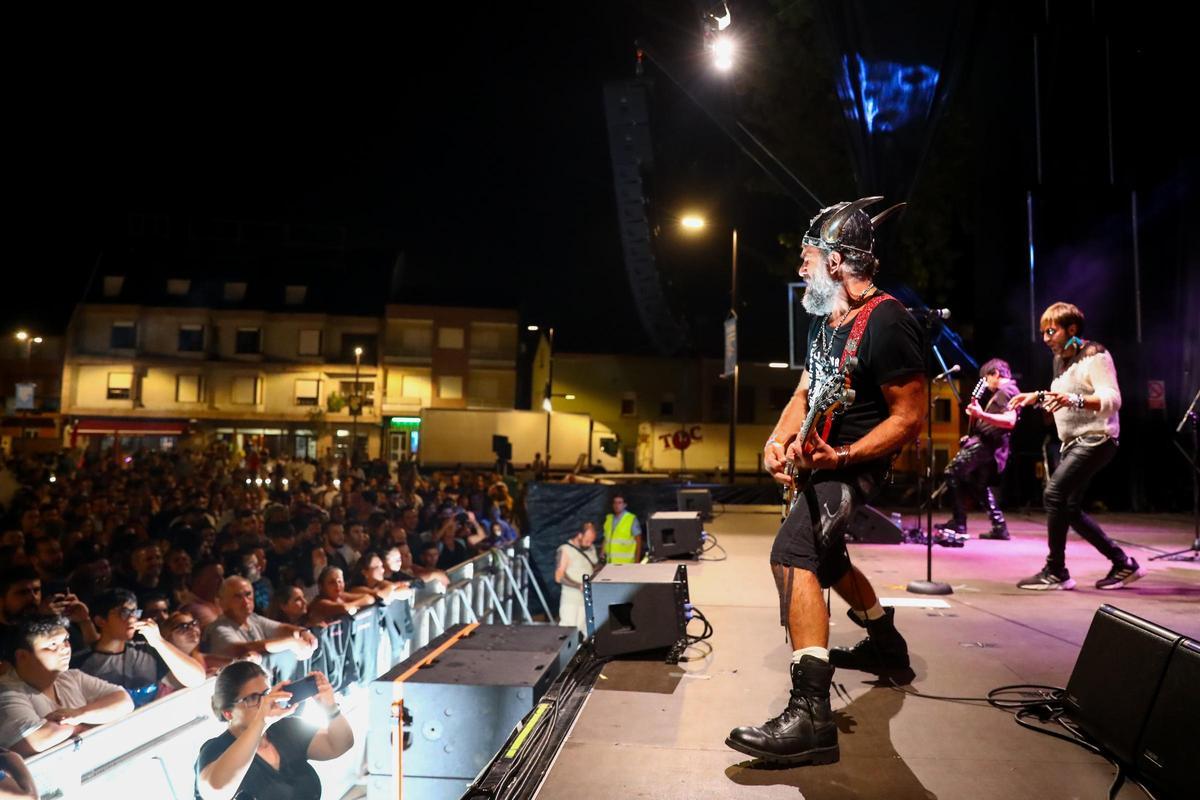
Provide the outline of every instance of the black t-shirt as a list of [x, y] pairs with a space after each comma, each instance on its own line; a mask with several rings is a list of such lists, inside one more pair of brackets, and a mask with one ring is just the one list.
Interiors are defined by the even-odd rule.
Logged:
[[[900, 303], [893, 300], [885, 300], [873, 309], [861, 339], [857, 354], [858, 364], [851, 372], [851, 386], [856, 392], [855, 401], [836, 418], [830, 431], [829, 444], [835, 446], [854, 443], [889, 416], [889, 409], [880, 387], [924, 371], [923, 333], [918, 323]], [[835, 330], [826, 327], [825, 334], [829, 357], [838, 363], [857, 316]], [[821, 357], [820, 331], [827, 318], [813, 318], [809, 328], [806, 366], [811, 376], [816, 370], [815, 360]], [[870, 463], [864, 469], [880, 466]]]
[[[235, 795], [235, 800], [321, 800], [321, 783], [307, 756], [307, 749], [316, 731], [312, 726], [298, 719], [290, 717], [281, 720], [267, 728], [265, 735], [278, 751], [280, 756], [280, 765], [278, 771], [256, 754]], [[199, 775], [206, 766], [220, 757], [237, 740], [233, 733], [227, 732], [204, 743], [195, 764], [195, 799], [203, 800], [199, 788]]]

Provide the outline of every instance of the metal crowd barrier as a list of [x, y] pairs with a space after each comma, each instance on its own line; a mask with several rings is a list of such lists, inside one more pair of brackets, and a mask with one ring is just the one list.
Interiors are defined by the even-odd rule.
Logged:
[[[213, 677], [197, 688], [179, 690], [139, 708], [122, 720], [94, 728], [26, 761], [43, 800], [124, 796], [135, 787], [137, 796], [183, 800], [194, 795], [194, 761], [202, 743], [226, 730], [211, 712]], [[533, 614], [541, 612], [550, 624], [556, 623], [522, 549], [491, 550], [449, 570], [450, 587], [432, 581], [416, 593], [395, 601], [410, 604], [414, 634], [394, 651], [386, 635], [380, 637], [375, 674], [359, 675], [343, 694], [341, 703], [356, 732], [366, 731], [366, 692], [360, 688], [459, 622], [481, 622], [491, 624], [534, 623]], [[363, 778], [365, 735], [359, 734], [352, 750], [333, 762], [313, 763], [323, 781], [323, 797], [340, 797]], [[310, 668], [307, 661], [277, 668], [302, 674]], [[538, 605], [531, 606], [530, 588]]]

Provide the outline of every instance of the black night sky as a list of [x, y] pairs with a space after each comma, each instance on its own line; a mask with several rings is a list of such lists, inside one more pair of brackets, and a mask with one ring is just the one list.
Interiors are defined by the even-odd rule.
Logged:
[[[352, 246], [405, 254], [404, 297], [417, 302], [518, 307], [525, 321], [557, 324], [563, 350], [652, 352], [637, 319], [621, 253], [602, 94], [603, 81], [633, 78], [635, 39], [649, 41], [693, 96], [749, 122], [828, 203], [857, 190], [847, 162], [820, 163], [815, 150], [787, 146], [808, 129], [840, 142], [846, 125], [828, 106], [797, 96], [795, 110], [804, 126], [772, 129], [752, 85], [722, 86], [703, 61], [698, 5], [687, 0], [412, 10], [376, 17], [257, 19], [222, 16], [164, 21], [106, 19], [51, 32], [46, 20], [29, 28], [28, 57], [11, 103], [18, 249], [2, 311], [6, 324], [61, 330], [97, 259], [123, 237], [127, 212], [168, 213], [177, 221], [209, 217], [345, 225]], [[1173, 198], [1159, 263], [1178, 276], [1195, 244], [1179, 233], [1180, 206], [1194, 201], [1193, 137], [1164, 111], [1186, 84], [1182, 55], [1149, 20], [1125, 20], [1117, 4], [1025, 3], [998, 10], [978, 3], [963, 27], [962, 73], [918, 174], [913, 206], [965, 208], [914, 289], [930, 304], [954, 306], [958, 328], [973, 348], [988, 349], [1028, 327], [1019, 290], [1027, 266], [1024, 207], [1034, 162], [1030, 36], [1043, 32], [1045, 208], [1073, 218], [1046, 231], [1048, 247], [1088, 234], [1123, 201], [1092, 203], [1102, 172], [1077, 169], [1103, 138], [1103, 92], [1095, 72], [1096, 30], [1113, 34], [1119, 195], [1129, 184]], [[694, 201], [742, 228], [743, 357], [764, 361], [786, 355], [786, 251], [777, 237], [800, 228], [816, 207], [787, 197], [653, 64], [647, 64], [659, 170], [646, 182], [665, 294], [693, 331], [689, 352], [717, 355], [728, 293], [727, 241], [681, 242], [668, 224], [676, 210]], [[771, 21], [823, 3], [731, 2], [752, 66], [774, 63], [770, 49], [799, 46], [771, 35]], [[886, 38], [934, 49], [915, 15], [908, 31], [894, 23], [862, 34], [866, 46], [886, 49]], [[835, 47], [799, 53], [801, 66], [829, 58]], [[785, 97], [791, 75], [775, 75], [772, 97]], [[892, 252], [892, 277], [916, 274]], [[868, 17], [875, 3], [851, 4]], [[808, 39], [822, 35], [817, 13]]]

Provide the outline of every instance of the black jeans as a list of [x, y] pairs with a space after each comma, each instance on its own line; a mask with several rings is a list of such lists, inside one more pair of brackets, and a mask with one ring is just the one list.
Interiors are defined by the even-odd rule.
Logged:
[[970, 438], [947, 467], [945, 473], [947, 490], [952, 508], [952, 524], [963, 529], [967, 522], [964, 492], [972, 494], [982, 510], [986, 510], [994, 529], [1005, 526], [1005, 518], [996, 501], [991, 485], [997, 474], [995, 448], [977, 438]]
[[1068, 528], [1073, 527], [1084, 539], [1115, 564], [1125, 564], [1126, 556], [1122, 549], [1110, 539], [1093, 519], [1081, 510], [1083, 496], [1091, 480], [1097, 472], [1109, 463], [1115, 455], [1118, 447], [1117, 440], [1107, 439], [1098, 444], [1093, 444], [1084, 439], [1069, 446], [1051, 475], [1044, 493], [1044, 504], [1047, 514], [1049, 553], [1046, 565], [1055, 570], [1065, 569], [1065, 551]]

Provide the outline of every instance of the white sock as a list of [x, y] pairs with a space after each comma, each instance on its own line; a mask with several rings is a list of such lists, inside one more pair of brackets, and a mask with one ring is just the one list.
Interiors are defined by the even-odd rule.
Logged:
[[828, 663], [829, 659], [829, 650], [824, 647], [817, 647], [813, 646], [794, 650], [792, 656], [792, 663], [799, 663], [804, 656], [808, 655]]
[[883, 608], [877, 600], [873, 607], [865, 611], [865, 620], [876, 620], [884, 617], [885, 613]]

